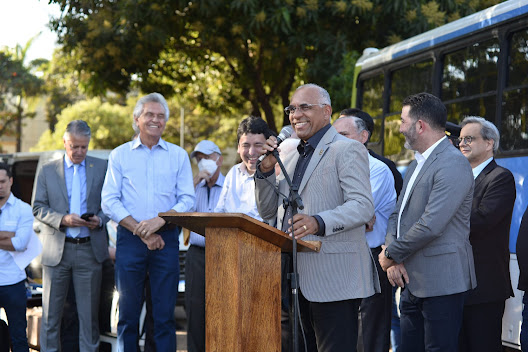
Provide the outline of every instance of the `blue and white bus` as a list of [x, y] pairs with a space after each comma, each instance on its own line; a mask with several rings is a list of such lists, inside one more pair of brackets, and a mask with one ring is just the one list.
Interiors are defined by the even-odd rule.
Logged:
[[401, 102], [408, 95], [425, 91], [440, 97], [447, 107], [449, 121], [459, 123], [465, 116], [472, 115], [482, 116], [494, 123], [499, 129], [501, 134], [500, 149], [496, 156], [497, 163], [509, 169], [515, 177], [517, 195], [511, 227], [509, 248], [511, 253], [510, 268], [515, 296], [506, 301], [506, 310], [503, 320], [503, 345], [520, 350], [519, 338], [522, 304], [522, 292], [516, 290], [518, 275], [515, 247], [521, 218], [528, 204], [528, 187], [522, 187], [528, 173], [528, 0], [510, 0], [380, 50], [367, 48], [356, 64], [352, 104], [368, 112], [375, 120], [375, 129], [369, 147], [394, 160], [404, 163], [413, 157], [403, 146], [404, 138], [399, 132]]

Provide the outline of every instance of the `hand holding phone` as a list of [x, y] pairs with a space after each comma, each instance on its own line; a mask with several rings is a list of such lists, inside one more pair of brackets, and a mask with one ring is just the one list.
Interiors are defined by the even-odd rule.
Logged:
[[94, 216], [96, 214], [92, 213], [85, 213], [81, 215], [81, 219], [85, 220], [86, 221], [90, 221], [90, 218]]

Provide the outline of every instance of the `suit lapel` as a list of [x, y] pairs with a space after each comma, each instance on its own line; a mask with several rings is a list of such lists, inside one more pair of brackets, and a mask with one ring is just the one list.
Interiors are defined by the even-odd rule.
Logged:
[[329, 144], [333, 141], [335, 136], [337, 132], [332, 126], [325, 134], [320, 141], [316, 147], [311, 158], [301, 182], [299, 189], [299, 194], [302, 192], [308, 181], [315, 169], [318, 164], [321, 160], [324, 154], [329, 147]]
[[64, 159], [65, 155], [64, 157], [57, 160], [56, 165], [56, 171], [59, 178], [63, 182], [59, 182], [59, 186], [64, 197], [66, 201], [66, 204], [69, 204], [69, 199], [66, 184], [65, 174], [64, 165], [65, 164]]
[[88, 205], [88, 200], [90, 193], [89, 191], [91, 188], [93, 180], [93, 172], [94, 164], [90, 158], [86, 156], [85, 163], [86, 183], [86, 202]]
[[480, 173], [475, 180], [475, 189], [479, 186], [482, 181], [486, 178], [487, 174], [497, 167], [497, 165], [494, 159], [480, 172]]
[[446, 140], [442, 141], [434, 150], [424, 163], [415, 180], [409, 193], [408, 199], [407, 200], [407, 204], [408, 204], [414, 190], [419, 183], [422, 178], [428, 170], [428, 169], [433, 162], [437, 159], [439, 153], [443, 152], [447, 146], [449, 146], [445, 144], [450, 142], [446, 139]]

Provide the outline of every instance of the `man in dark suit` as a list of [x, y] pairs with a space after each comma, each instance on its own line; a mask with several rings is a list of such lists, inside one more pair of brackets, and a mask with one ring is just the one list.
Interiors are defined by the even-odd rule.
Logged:
[[513, 295], [509, 269], [509, 234], [512, 215], [516, 194], [514, 177], [510, 171], [497, 165], [493, 158], [494, 153], [498, 150], [500, 137], [499, 132], [493, 124], [481, 117], [470, 116], [462, 121], [459, 142], [460, 150], [470, 163], [475, 181], [471, 215], [471, 223], [470, 242], [472, 246], [478, 285], [468, 296], [465, 303], [463, 321], [460, 337], [460, 351], [501, 351], [502, 318], [505, 306], [505, 300]]
[[65, 157], [45, 164], [37, 175], [37, 184], [33, 201], [33, 215], [41, 224], [40, 238], [43, 245], [42, 259], [43, 273], [43, 294], [42, 298], [43, 310], [40, 342], [42, 351], [60, 351], [59, 336], [63, 307], [72, 277], [75, 291], [79, 321], [79, 351], [97, 351], [99, 344], [98, 314], [102, 269], [102, 263], [108, 256], [108, 245], [105, 227], [107, 219], [101, 209], [101, 192], [108, 163], [103, 160], [86, 156], [91, 135], [90, 127], [83, 120], [75, 120], [68, 124], [64, 137]]
[[528, 290], [528, 207], [524, 213], [519, 230], [516, 247], [517, 258], [520, 272], [519, 274], [518, 289], [524, 291], [523, 298], [522, 323], [520, 336], [521, 350], [528, 351], [528, 296], [526, 293]]
[[440, 99], [428, 93], [420, 93], [403, 99], [400, 131], [405, 137], [405, 147], [416, 151], [416, 159], [410, 164], [404, 180], [404, 184], [394, 212], [390, 217], [384, 250], [379, 256], [380, 265], [387, 272], [390, 283], [404, 288], [400, 303], [402, 351], [422, 351], [426, 350], [445, 351], [457, 351], [465, 296], [469, 290], [476, 286], [472, 249], [469, 240], [471, 205], [473, 197], [473, 180], [470, 164], [448, 140], [445, 134], [447, 111]]

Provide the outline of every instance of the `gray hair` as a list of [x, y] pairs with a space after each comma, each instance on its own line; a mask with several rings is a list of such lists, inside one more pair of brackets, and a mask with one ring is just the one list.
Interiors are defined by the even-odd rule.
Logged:
[[305, 84], [298, 87], [295, 92], [303, 88], [314, 88], [318, 90], [320, 96], [321, 102], [319, 103], [323, 104], [326, 104], [330, 106], [331, 106], [331, 99], [329, 94], [326, 89], [316, 84], [310, 83], [306, 84]]
[[132, 126], [135, 132], [139, 134], [139, 129], [136, 124], [135, 119], [140, 117], [143, 112], [144, 106], [146, 103], [153, 102], [161, 104], [165, 111], [165, 121], [168, 121], [169, 117], [169, 110], [167, 102], [165, 98], [159, 93], [154, 92], [140, 98], [137, 103], [133, 111], [133, 119]]
[[81, 136], [91, 138], [91, 130], [89, 126], [85, 121], [81, 120], [73, 120], [67, 125], [63, 138], [66, 139], [71, 135]]
[[362, 134], [360, 133], [364, 130], [368, 132], [369, 137], [365, 143], [363, 144], [366, 146], [368, 145], [368, 141], [370, 137], [370, 133], [367, 126], [366, 122], [362, 119], [356, 116], [352, 115], [345, 115], [347, 116], [342, 116], [337, 119], [334, 121], [334, 125], [337, 121], [347, 119], [352, 119], [354, 122], [354, 126], [355, 124], [357, 134]]
[[484, 140], [491, 140], [494, 142], [493, 149], [494, 154], [498, 150], [499, 146], [500, 138], [500, 134], [497, 128], [494, 124], [487, 120], [481, 117], [475, 116], [469, 116], [464, 118], [464, 119], [459, 126], [463, 127], [468, 124], [473, 123], [478, 123], [481, 127], [481, 134]]

